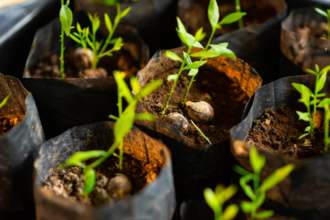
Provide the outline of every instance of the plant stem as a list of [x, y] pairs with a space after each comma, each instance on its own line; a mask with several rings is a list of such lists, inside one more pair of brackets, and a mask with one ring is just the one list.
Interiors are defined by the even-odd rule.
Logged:
[[[317, 87], [315, 86], [314, 98], [313, 113], [312, 123], [310, 131], [311, 138], [311, 142], [313, 142], [314, 138], [314, 129], [315, 125], [316, 111], [316, 107], [317, 91]], [[318, 74], [316, 77], [316, 84], [314, 85], [317, 85], [318, 84], [319, 76]], [[308, 110], [310, 113], [309, 107], [308, 105]]]
[[196, 124], [192, 121], [194, 120], [191, 120], [192, 123], [197, 130], [204, 138], [209, 144], [212, 144], [209, 139], [209, 138], [205, 136], [203, 132], [199, 129], [197, 125], [194, 125]]
[[[61, 50], [60, 65], [61, 78], [65, 78], [64, 69], [64, 49], [65, 51], [64, 44], [64, 29], [61, 24]], [[61, 6], [62, 8], [64, 4], [64, 0], [61, 0]]]
[[[253, 204], [254, 206], [259, 196], [259, 189], [258, 191], [259, 185], [259, 173], [255, 173], [253, 179], [254, 186], [255, 198], [253, 201]], [[254, 220], [254, 218], [256, 214], [256, 209], [252, 208], [251, 216], [251, 220]]]
[[329, 156], [329, 115], [328, 117], [329, 111], [329, 106], [327, 103], [324, 107], [325, 111], [325, 133], [324, 131], [325, 135], [325, 149], [324, 156]]
[[[239, 12], [241, 12], [240, 0], [235, 0], [236, 7], [236, 11]], [[238, 20], [238, 24], [239, 28], [240, 29], [244, 27], [243, 19], [242, 18]]]
[[211, 43], [213, 37], [215, 33], [216, 29], [214, 29], [216, 28], [212, 29], [212, 31], [211, 35], [207, 44], [204, 48], [203, 51], [206, 51]]
[[99, 165], [100, 164], [105, 160], [114, 152], [117, 147], [118, 143], [115, 142], [109, 149], [104, 156], [101, 157], [95, 161], [91, 164], [85, 167], [84, 169], [92, 169]]
[[94, 21], [92, 24], [93, 33], [92, 37], [93, 37], [92, 41], [93, 39], [93, 59], [91, 68], [94, 69], [98, 68], [97, 67], [98, 61], [98, 57], [96, 45], [96, 32], [94, 32]]

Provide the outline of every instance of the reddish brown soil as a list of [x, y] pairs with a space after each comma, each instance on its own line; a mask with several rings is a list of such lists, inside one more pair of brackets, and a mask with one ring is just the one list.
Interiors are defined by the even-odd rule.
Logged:
[[[137, 75], [136, 74], [139, 69], [136, 65], [133, 59], [129, 53], [122, 51], [115, 51], [111, 57], [106, 56], [100, 59], [98, 66], [104, 68], [108, 73], [109, 78], [113, 77], [113, 71], [118, 70], [125, 71], [127, 76]], [[30, 68], [30, 73], [31, 77], [36, 78], [60, 78], [60, 67], [59, 54], [55, 54], [49, 59], [40, 61], [35, 65]], [[66, 50], [65, 57], [65, 70], [66, 78], [79, 78], [79, 71], [73, 62], [73, 58], [74, 48], [71, 47]]]
[[321, 39], [326, 39], [327, 37], [327, 30], [328, 28], [326, 23], [324, 22], [318, 23], [314, 20], [311, 20], [313, 21], [303, 23], [301, 26], [294, 29], [292, 31], [306, 35]]
[[155, 164], [143, 164], [137, 160], [125, 157], [123, 163], [123, 169], [120, 171], [116, 166], [119, 162], [118, 158], [112, 156], [102, 163], [102, 164], [95, 168], [97, 174], [95, 186], [86, 199], [81, 194], [84, 188], [83, 175], [83, 170], [79, 167], [69, 167], [62, 170], [58, 168], [54, 168], [49, 172], [51, 173], [42, 184], [44, 188], [52, 190], [55, 194], [60, 195], [72, 201], [79, 201], [88, 205], [93, 205], [110, 204], [114, 201], [121, 198], [115, 196], [115, 198], [108, 194], [107, 187], [110, 179], [114, 177], [117, 173], [121, 173], [128, 177], [132, 184], [132, 190], [131, 195], [132, 195], [138, 192], [142, 189], [149, 183], [151, 183], [158, 175], [161, 169]]
[[[230, 80], [225, 74], [213, 73], [205, 68], [200, 68], [200, 71], [196, 77], [188, 96], [187, 101], [207, 101], [213, 108], [215, 116], [211, 122], [206, 124], [195, 123], [210, 140], [213, 143], [221, 141], [229, 138], [230, 128], [241, 121], [241, 116], [248, 98], [248, 97], [240, 88], [238, 84]], [[182, 113], [188, 119], [190, 126], [188, 133], [184, 133], [191, 143], [196, 144], [209, 144], [198, 132], [191, 123], [189, 118], [188, 118], [186, 110], [179, 108], [179, 104], [182, 100], [186, 91], [186, 87], [189, 83], [191, 77], [186, 75], [188, 72], [184, 71], [181, 75], [176, 86], [173, 94], [169, 103], [169, 107], [166, 113], [175, 112]], [[148, 109], [149, 112], [158, 115], [165, 102], [174, 82], [172, 81], [167, 81], [168, 75], [177, 73], [179, 69], [174, 69], [167, 72], [160, 74], [153, 79], [162, 79], [164, 83], [154, 92], [143, 100], [144, 104]]]
[[20, 115], [16, 116], [11, 115], [7, 115], [7, 116], [0, 117], [0, 135], [2, 135], [6, 133], [11, 129], [13, 128], [18, 124], [24, 119], [24, 116]]
[[315, 140], [311, 143], [309, 135], [299, 140], [298, 139], [301, 135], [305, 133], [305, 129], [310, 123], [300, 120], [295, 110], [298, 110], [303, 112], [307, 111], [304, 108], [300, 109], [283, 106], [278, 111], [270, 110], [266, 110], [259, 118], [255, 120], [247, 138], [247, 142], [261, 148], [274, 150], [276, 153], [290, 155], [288, 156], [305, 158], [306, 157], [319, 156], [323, 155], [324, 145], [324, 131], [323, 112], [317, 110], [317, 115], [316, 120], [318, 125], [315, 131]]

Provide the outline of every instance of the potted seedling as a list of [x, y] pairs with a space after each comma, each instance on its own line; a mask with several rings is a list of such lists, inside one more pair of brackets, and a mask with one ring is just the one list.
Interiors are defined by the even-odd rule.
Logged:
[[[250, 110], [247, 115], [245, 120], [231, 129], [231, 137], [233, 142], [232, 151], [239, 164], [247, 169], [248, 166], [245, 152], [247, 147], [243, 144], [235, 144], [235, 140], [244, 140], [251, 144], [255, 145], [261, 155], [266, 156], [267, 162], [265, 166], [266, 173], [260, 175], [262, 176], [270, 174], [272, 170], [288, 164], [294, 164], [296, 168], [285, 183], [266, 192], [266, 197], [277, 211], [281, 213], [286, 213], [290, 212], [292, 216], [305, 219], [321, 215], [326, 219], [330, 214], [327, 210], [329, 203], [324, 203], [321, 195], [327, 197], [328, 191], [324, 186], [327, 185], [327, 172], [325, 168], [329, 161], [322, 156], [328, 154], [328, 113], [327, 106], [329, 98], [323, 98], [329, 95], [327, 75], [330, 66], [320, 69], [317, 65], [314, 70], [307, 70], [312, 76], [299, 76], [283, 78], [260, 88], [256, 93]], [[301, 207], [304, 207], [305, 216], [300, 213]], [[302, 197], [299, 192], [303, 191], [305, 192]], [[313, 192], [308, 190], [313, 188]]]

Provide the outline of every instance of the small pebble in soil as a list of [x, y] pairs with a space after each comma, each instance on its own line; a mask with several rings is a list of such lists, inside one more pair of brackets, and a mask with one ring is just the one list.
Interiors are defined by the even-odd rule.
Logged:
[[203, 123], [207, 123], [209, 122], [213, 119], [214, 115], [214, 111], [211, 105], [208, 103], [204, 101], [196, 102], [187, 101], [185, 104], [185, 107], [188, 113], [188, 115], [194, 122]]
[[109, 196], [110, 194], [112, 198], [122, 198], [126, 196], [130, 195], [132, 188], [132, 184], [128, 177], [123, 174], [119, 173], [109, 181], [107, 191], [108, 189]]
[[[80, 47], [80, 48], [75, 49], [74, 53], [73, 58], [74, 63], [77, 68], [77, 69], [82, 70], [89, 68], [90, 64], [90, 59], [93, 59], [93, 52], [89, 49], [87, 49], [87, 53], [86, 53], [85, 49]], [[86, 54], [88, 53], [88, 55]]]
[[107, 78], [108, 74], [106, 70], [102, 68], [97, 68], [99, 69], [89, 69], [81, 70], [79, 73], [79, 77], [82, 78]]
[[187, 119], [181, 114], [176, 112], [174, 112], [169, 114], [164, 117], [164, 120], [173, 125], [175, 128], [184, 133], [187, 133], [189, 130], [189, 123]]

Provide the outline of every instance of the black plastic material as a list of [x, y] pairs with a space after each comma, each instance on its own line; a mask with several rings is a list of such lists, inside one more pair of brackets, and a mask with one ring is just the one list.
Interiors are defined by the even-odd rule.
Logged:
[[49, 174], [49, 170], [64, 162], [74, 153], [78, 151], [95, 150], [107, 150], [114, 140], [113, 132], [114, 122], [100, 122], [79, 127], [75, 127], [56, 137], [44, 143], [41, 148], [40, 155], [35, 163], [35, 181], [34, 192], [37, 213], [40, 219], [56, 220], [61, 219], [68, 219], [72, 220], [84, 219], [88, 220], [93, 219], [101, 220], [112, 219], [130, 219], [134, 220], [155, 219], [164, 220], [171, 219], [174, 212], [175, 204], [175, 200], [171, 161], [170, 154], [165, 145], [156, 140], [151, 138], [135, 127], [127, 134], [124, 140], [124, 153], [131, 157], [144, 162], [156, 163], [162, 168], [157, 178], [152, 183], [145, 186], [143, 190], [130, 197], [119, 200], [110, 206], [106, 205], [95, 207], [85, 206], [80, 203], [72, 202], [55, 194], [40, 188], [42, 182]]
[[[329, 186], [329, 175], [330, 159], [325, 157], [315, 157], [306, 159], [294, 158], [277, 154], [271, 151], [267, 151], [258, 149], [259, 153], [263, 154], [266, 158], [266, 164], [261, 175], [261, 181], [266, 177], [272, 173], [278, 168], [291, 163], [295, 164], [295, 170], [284, 181], [267, 192], [267, 203], [268, 207], [283, 215], [295, 217], [301, 219], [330, 219], [330, 204], [328, 199], [330, 195]], [[255, 94], [253, 104], [245, 120], [231, 129], [231, 150], [238, 163], [246, 169], [251, 170], [249, 159], [249, 147], [237, 140], [245, 141], [254, 120], [258, 118], [266, 109], [278, 109], [284, 105], [296, 105], [301, 97], [300, 93], [292, 86], [292, 83], [300, 83], [305, 85], [311, 89], [314, 88], [315, 80], [315, 76], [304, 75], [306, 76], [293, 76], [280, 79], [258, 89]], [[330, 97], [330, 78], [329, 76], [322, 92], [326, 93], [327, 97]]]
[[1, 87], [0, 100], [2, 100], [11, 92], [12, 94], [4, 107], [0, 109], [0, 116], [11, 115], [20, 115], [25, 117], [17, 126], [0, 137], [0, 215], [1, 219], [27, 219], [34, 218], [34, 206], [32, 190], [32, 186], [33, 163], [38, 154], [39, 149], [45, 140], [43, 131], [34, 99], [32, 95], [28, 93], [17, 78], [0, 74], [0, 81]]
[[304, 23], [314, 20], [318, 23], [322, 22], [326, 22], [326, 18], [319, 14], [315, 11], [315, 7], [318, 7], [326, 11], [330, 6], [317, 5], [313, 5], [313, 7], [309, 6], [297, 8], [293, 8], [290, 13], [288, 17], [282, 22], [281, 45], [281, 59], [280, 76], [302, 75], [307, 74], [306, 69], [310, 69], [315, 70], [315, 64], [318, 64], [320, 68], [324, 68], [325, 66], [329, 65], [330, 61], [330, 41], [322, 39], [315, 38], [311, 36], [298, 33], [291, 30], [300, 26]]

